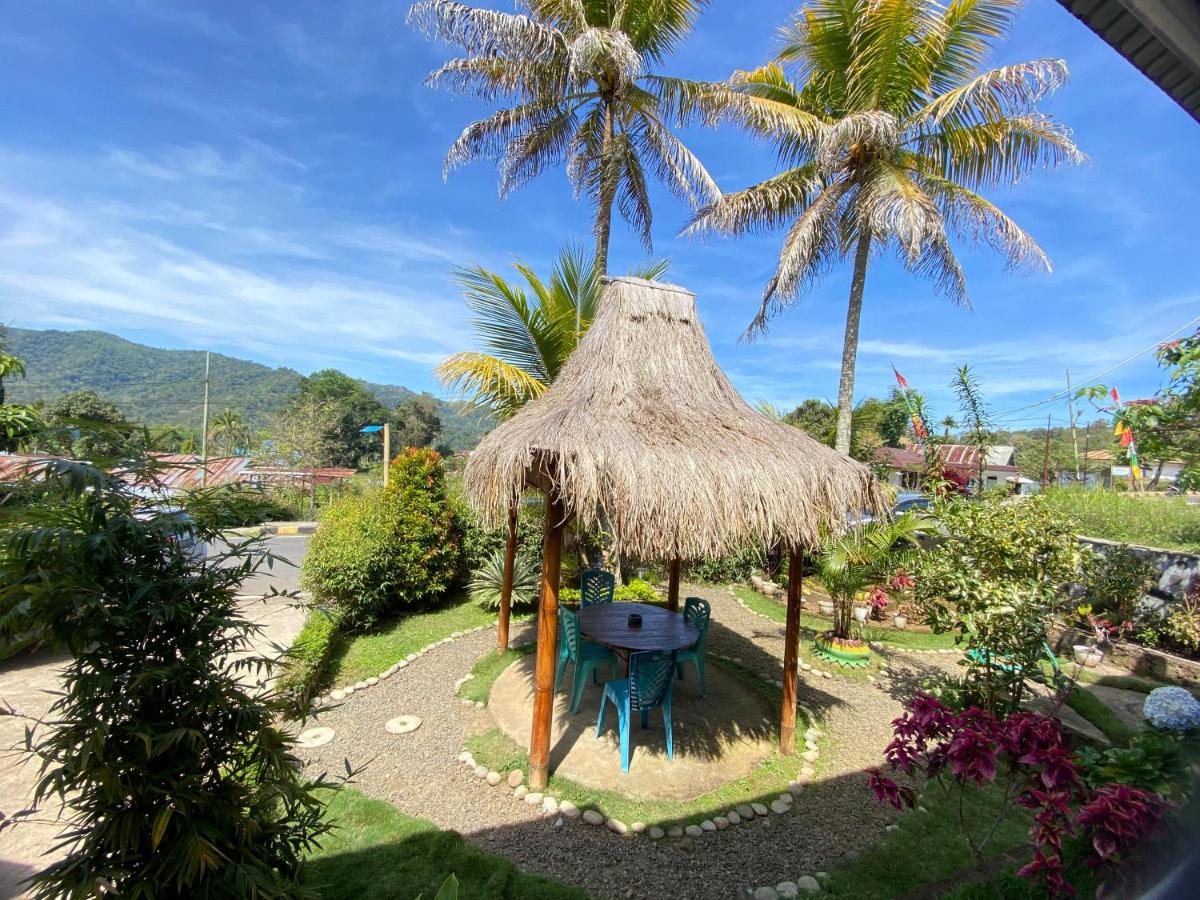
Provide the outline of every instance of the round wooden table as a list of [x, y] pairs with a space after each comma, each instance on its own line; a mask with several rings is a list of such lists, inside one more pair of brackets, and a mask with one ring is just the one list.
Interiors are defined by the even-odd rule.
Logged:
[[[647, 604], [628, 602], [614, 602], [589, 605], [579, 610], [580, 633], [591, 641], [627, 653], [649, 651], [667, 651], [684, 649], [693, 645], [700, 639], [699, 629], [686, 622], [681, 614]], [[643, 622], [639, 627], [631, 627], [627, 621], [631, 613], [641, 614]]]

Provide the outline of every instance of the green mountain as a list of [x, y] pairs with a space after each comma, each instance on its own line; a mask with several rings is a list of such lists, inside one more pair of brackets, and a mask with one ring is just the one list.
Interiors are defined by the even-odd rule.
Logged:
[[[205, 352], [201, 351], [162, 349], [135, 343], [102, 331], [30, 330], [7, 328], [7, 351], [27, 362], [27, 377], [5, 380], [9, 403], [45, 402], [86, 387], [117, 404], [129, 419], [151, 425], [168, 424], [198, 429], [201, 419]], [[213, 352], [210, 363], [210, 410], [217, 412], [226, 408], [236, 410], [256, 425], [263, 425], [298, 387], [301, 375], [290, 368], [275, 368]], [[443, 428], [439, 442], [459, 450], [472, 448], [486, 431], [488, 425], [460, 412], [453, 404], [439, 402], [439, 414]], [[385, 405], [390, 407], [414, 393], [402, 386], [362, 382]]]

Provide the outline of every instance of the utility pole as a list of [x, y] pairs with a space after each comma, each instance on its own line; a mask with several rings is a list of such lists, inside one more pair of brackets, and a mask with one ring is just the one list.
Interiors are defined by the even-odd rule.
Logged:
[[208, 443], [209, 393], [210, 352], [206, 350], [205, 361], [204, 390], [202, 420], [201, 450], [202, 462], [202, 487], [207, 485]]
[[1046, 428], [1043, 468], [1043, 487], [1049, 487], [1049, 461], [1050, 439], [1050, 428], [1051, 416], [1048, 412]]
[[1089, 459], [1090, 449], [1089, 451], [1090, 439], [1090, 420], [1085, 427], [1085, 448], [1083, 458], [1083, 474], [1086, 484], [1086, 478], [1088, 474], [1087, 465]]
[[1066, 372], [1066, 380], [1069, 418], [1074, 451], [1075, 469], [1075, 477], [1077, 482], [1081, 481], [1080, 459], [1076, 427], [1076, 420], [1074, 400], [1071, 390], [1069, 368]]
[[385, 422], [383, 426], [383, 483], [385, 490], [388, 485], [391, 453], [390, 424]]

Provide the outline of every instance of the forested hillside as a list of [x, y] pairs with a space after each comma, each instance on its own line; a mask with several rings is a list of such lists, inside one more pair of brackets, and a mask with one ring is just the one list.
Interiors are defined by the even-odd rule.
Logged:
[[[24, 403], [52, 400], [82, 388], [90, 388], [115, 403], [129, 419], [152, 425], [169, 424], [193, 428], [199, 426], [203, 393], [204, 353], [200, 351], [161, 349], [135, 343], [102, 331], [28, 330], [10, 327], [7, 332], [8, 351], [26, 361], [27, 378], [6, 381], [9, 402]], [[243, 415], [252, 425], [261, 426], [297, 389], [302, 375], [289, 368], [276, 368], [215, 353], [211, 355], [210, 382], [210, 408], [217, 411], [229, 408]], [[440, 402], [438, 411], [443, 430], [438, 442], [457, 449], [473, 447], [485, 429], [474, 417], [464, 415], [451, 404]], [[363, 383], [388, 408], [414, 393], [403, 386]]]

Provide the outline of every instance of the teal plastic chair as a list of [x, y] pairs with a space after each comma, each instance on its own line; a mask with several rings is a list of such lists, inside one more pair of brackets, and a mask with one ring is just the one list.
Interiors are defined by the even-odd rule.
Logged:
[[611, 650], [581, 637], [577, 613], [561, 607], [558, 612], [559, 624], [559, 655], [556, 670], [554, 688], [557, 693], [568, 663], [574, 663], [573, 677], [569, 715], [578, 711], [588, 674], [592, 674], [592, 682], [598, 684], [597, 673], [600, 668], [607, 667], [615, 677], [617, 658]]
[[631, 746], [630, 722], [635, 712], [640, 713], [641, 728], [649, 728], [649, 711], [656, 706], [662, 709], [668, 760], [673, 761], [672, 704], [672, 690], [677, 658], [677, 652], [653, 651], [632, 654], [630, 659], [629, 678], [606, 682], [597, 723], [596, 735], [600, 736], [603, 730], [607, 704], [611, 701], [617, 709], [622, 771], [627, 774], [630, 768]]
[[587, 569], [582, 572], [580, 578], [580, 606], [584, 607], [601, 603], [612, 603], [614, 599], [615, 585], [615, 579], [613, 574], [601, 569]]
[[696, 597], [688, 597], [685, 601], [683, 613], [684, 621], [698, 628], [700, 635], [694, 646], [677, 652], [677, 666], [678, 678], [682, 681], [684, 677], [684, 665], [689, 662], [695, 665], [699, 679], [701, 696], [706, 696], [705, 659], [705, 649], [711, 614], [711, 604], [706, 600]]
[[[1028, 673], [1027, 677], [1038, 683], [1053, 687], [1056, 691], [1061, 691], [1070, 685], [1070, 679], [1062, 672], [1055, 653], [1048, 643], [1043, 642], [1043, 657], [1051, 663], [1051, 672], [1049, 680], [1040, 668]], [[966, 656], [976, 663], [982, 665], [989, 664], [993, 668], [1011, 675], [1019, 673], [1019, 667], [1009, 659], [998, 654], [993, 655], [989, 650], [976, 648], [967, 651]]]

